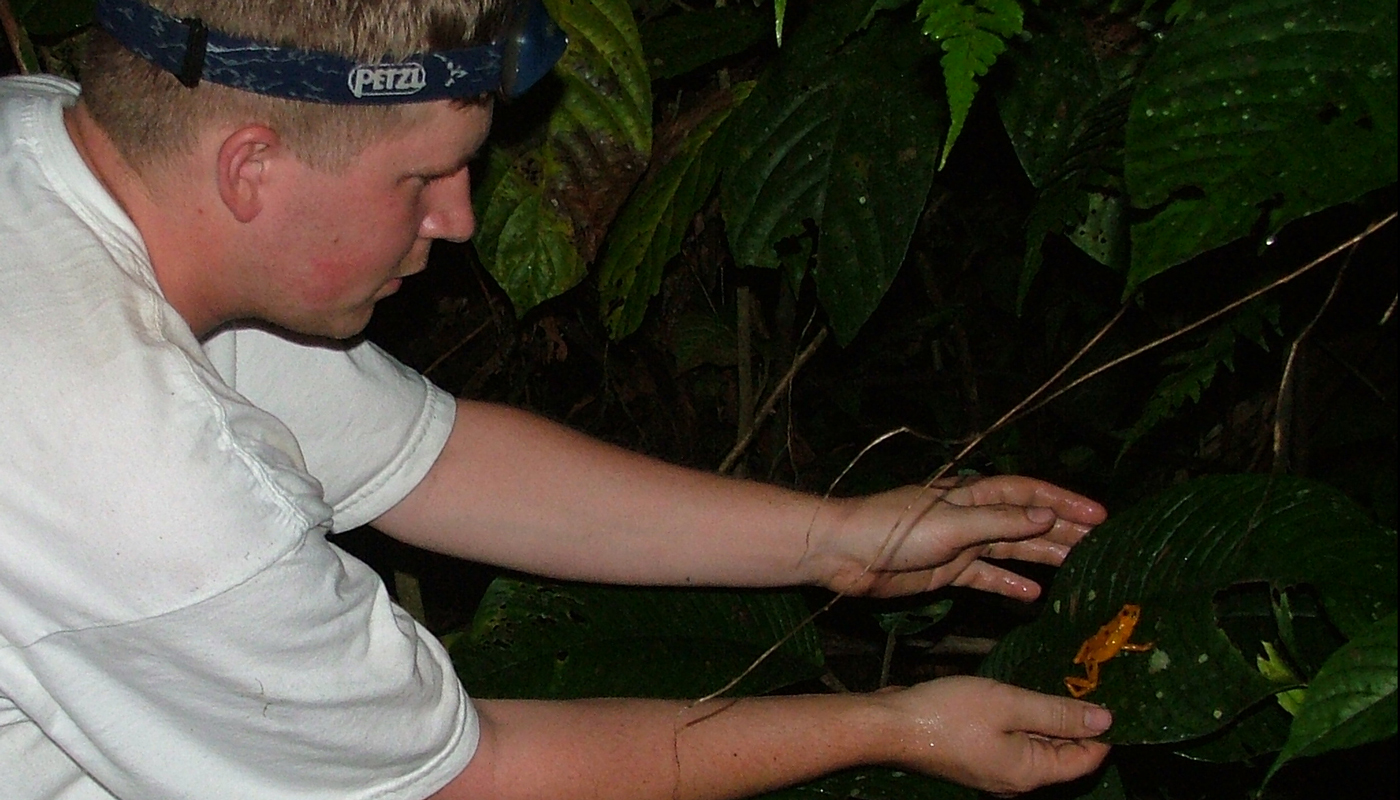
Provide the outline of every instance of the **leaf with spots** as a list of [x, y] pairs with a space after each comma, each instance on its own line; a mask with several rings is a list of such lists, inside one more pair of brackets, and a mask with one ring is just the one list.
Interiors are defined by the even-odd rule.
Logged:
[[1131, 106], [1126, 135], [1125, 178], [1139, 220], [1132, 225], [1130, 288], [1192, 257], [1255, 232], [1269, 237], [1289, 222], [1397, 181], [1397, 6], [1394, 0], [1195, 0], [1147, 63]]
[[[1047, 596], [1044, 615], [1003, 639], [982, 667], [987, 675], [1042, 691], [1065, 695], [1064, 677], [1084, 674], [1084, 667], [1072, 663], [1080, 645], [1128, 603], [1141, 605], [1142, 615], [1131, 641], [1154, 643], [1151, 652], [1121, 653], [1101, 665], [1099, 687], [1087, 698], [1115, 710], [1116, 721], [1107, 738], [1116, 743], [1183, 742], [1216, 733], [1277, 692], [1292, 688], [1272, 681], [1260, 672], [1252, 649], [1260, 644], [1240, 635], [1235, 600], [1259, 587], [1265, 600], [1298, 586], [1317, 595], [1328, 622], [1346, 637], [1364, 634], [1376, 619], [1394, 611], [1396, 602], [1395, 531], [1377, 526], [1362, 509], [1331, 488], [1289, 476], [1232, 475], [1197, 479], [1111, 517], [1071, 553]], [[1249, 630], [1278, 630], [1273, 625]]]
[[777, 791], [757, 797], [751, 800], [977, 800], [981, 795], [977, 791], [941, 780], [895, 769], [872, 767], [844, 771], [806, 784]]
[[813, 276], [819, 297], [839, 341], [849, 342], [880, 302], [899, 269], [934, 177], [939, 138], [944, 128], [943, 111], [926, 90], [922, 61], [926, 49], [917, 31], [882, 15], [858, 34], [849, 32], [864, 16], [842, 15], [833, 3], [829, 18], [812, 19], [796, 31], [775, 68], [762, 76], [751, 97], [730, 121], [732, 146], [721, 181], [721, 207], [732, 252], [739, 265], [778, 268], [780, 245], [814, 230], [819, 231]]

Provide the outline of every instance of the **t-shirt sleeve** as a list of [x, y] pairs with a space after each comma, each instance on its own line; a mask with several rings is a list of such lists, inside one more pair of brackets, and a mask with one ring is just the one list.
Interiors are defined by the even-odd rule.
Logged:
[[255, 405], [274, 415], [291, 430], [302, 450], [309, 473], [321, 482], [325, 497], [334, 509], [334, 531], [344, 531], [367, 523], [387, 511], [421, 481], [444, 447], [454, 419], [455, 407], [452, 397], [368, 341], [347, 347], [298, 343], [258, 329], [239, 329], [215, 336], [204, 348], [225, 379]]

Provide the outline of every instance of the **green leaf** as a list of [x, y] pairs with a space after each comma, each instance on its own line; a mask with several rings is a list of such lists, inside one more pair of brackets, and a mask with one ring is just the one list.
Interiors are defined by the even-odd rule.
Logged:
[[735, 326], [732, 319], [726, 320], [712, 314], [690, 313], [682, 316], [675, 322], [672, 335], [672, 352], [676, 362], [676, 370], [678, 374], [703, 365], [732, 366], [737, 362], [737, 350]]
[[572, 222], [546, 199], [543, 188], [529, 183], [518, 169], [512, 168], [497, 182], [481, 215], [480, 229], [474, 241], [483, 261], [510, 298], [518, 314], [522, 314], [542, 302], [561, 293], [579, 282], [586, 273], [586, 265], [575, 248]]
[[715, 101], [672, 123], [671, 128], [684, 134], [678, 145], [659, 147], [652, 166], [614, 222], [598, 265], [601, 314], [613, 339], [622, 339], [640, 326], [649, 301], [659, 290], [666, 262], [678, 254], [692, 219], [712, 193], [721, 166], [707, 146], [733, 110], [752, 91], [753, 83], [745, 83], [715, 97]]
[[641, 34], [648, 66], [654, 80], [662, 80], [683, 75], [709, 63], [741, 53], [763, 40], [767, 36], [768, 27], [764, 16], [751, 6], [735, 4], [728, 6], [669, 14], [642, 25]]
[[1072, 661], [1081, 644], [1128, 603], [1140, 604], [1143, 613], [1131, 641], [1155, 643], [1151, 652], [1119, 654], [1102, 665], [1099, 688], [1088, 698], [1114, 709], [1116, 720], [1106, 739], [1118, 743], [1169, 743], [1198, 738], [1218, 731], [1281, 688], [1260, 674], [1256, 665], [1222, 629], [1218, 596], [1243, 584], [1265, 583], [1274, 587], [1309, 585], [1321, 600], [1328, 617], [1344, 635], [1354, 635], [1396, 608], [1395, 532], [1372, 523], [1364, 511], [1334, 489], [1293, 477], [1241, 475], [1205, 478], [1183, 484], [1111, 518], [1071, 552], [1047, 597], [1047, 613], [1004, 638], [982, 667], [991, 676], [1042, 691], [1065, 694], [1063, 677], [1084, 672]]
[[1094, 46], [1086, 32], [1088, 26], [1078, 17], [1050, 16], [1047, 30], [1037, 30], [1027, 43], [1018, 43], [1001, 61], [1008, 78], [999, 85], [996, 96], [1001, 118], [1021, 164], [1039, 196], [1027, 222], [1027, 246], [1017, 303], [1022, 304], [1039, 269], [1044, 237], [1060, 232], [1098, 262], [1125, 273], [1129, 262], [1127, 207], [1122, 176], [1124, 135], [1132, 86], [1130, 78], [1141, 59], [1136, 47], [1123, 52]]
[[1291, 221], [1396, 181], [1397, 85], [1397, 6], [1393, 0], [1198, 0], [1169, 34], [1142, 72], [1127, 128], [1125, 175], [1134, 207], [1146, 211], [1133, 228], [1129, 289], [1188, 258], [1260, 230], [1267, 237]]
[[887, 633], [899, 636], [907, 636], [921, 633], [944, 619], [952, 609], [953, 603], [952, 599], [945, 599], [923, 607], [900, 611], [876, 614], [878, 625]]
[[984, 76], [1006, 47], [1006, 38], [1022, 33], [1023, 13], [1018, 0], [921, 0], [917, 14], [924, 20], [923, 33], [940, 44], [945, 54], [941, 60], [946, 87], [951, 120], [939, 165], [942, 169], [963, 126], [978, 88], [977, 79]]
[[1332, 655], [1309, 686], [1306, 699], [1293, 724], [1288, 741], [1265, 779], [1271, 778], [1287, 763], [1300, 757], [1317, 755], [1333, 750], [1357, 746], [1395, 736], [1397, 731], [1397, 615], [1393, 612], [1375, 623]]
[[[1270, 680], [1276, 683], [1296, 685], [1302, 682], [1300, 677], [1294, 672], [1287, 661], [1270, 642], [1264, 641], [1263, 646], [1267, 655], [1255, 657], [1260, 673]], [[1281, 708], [1291, 716], [1296, 716], [1306, 696], [1306, 689], [1291, 689], [1279, 693], [1276, 698]]]
[[762, 795], [752, 800], [975, 800], [980, 796], [976, 791], [937, 779], [891, 769], [877, 768], [844, 771], [807, 784]]
[[900, 267], [934, 175], [942, 112], [921, 89], [919, 61], [923, 47], [916, 31], [882, 18], [835, 50], [825, 51], [817, 45], [836, 41], [852, 20], [843, 15], [814, 33], [810, 21], [789, 44], [777, 68], [763, 76], [753, 95], [733, 117], [728, 135], [734, 147], [721, 181], [721, 205], [731, 249], [738, 264], [777, 268], [779, 243], [815, 228], [819, 235], [813, 279], [838, 341], [848, 343], [878, 305]]
[[21, 3], [13, 4], [13, 11], [30, 36], [60, 37], [75, 32], [85, 26], [92, 24], [95, 12], [95, 0], [47, 0], [43, 2]]
[[1255, 301], [1242, 308], [1224, 324], [1213, 329], [1201, 345], [1191, 350], [1169, 356], [1163, 363], [1174, 370], [1160, 381], [1138, 420], [1122, 435], [1123, 443], [1119, 457], [1159, 425], [1174, 416], [1187, 402], [1198, 403], [1221, 367], [1232, 371], [1236, 343], [1242, 339], [1251, 341], [1267, 351], [1266, 328], [1271, 327], [1277, 331], [1280, 308], [1273, 302]]
[[[488, 197], [477, 234], [483, 263], [509, 294], [518, 314], [570, 288], [583, 278], [617, 212], [642, 173], [651, 153], [651, 104], [650, 83], [630, 5], [624, 0], [549, 0], [550, 13], [569, 34], [570, 44], [554, 72], [563, 88], [534, 146], [512, 152], [510, 174]], [[499, 108], [499, 116], [508, 119], [515, 109]], [[536, 105], [520, 112], [538, 111]]]
[[693, 698], [713, 693], [741, 674], [763, 653], [794, 629], [799, 631], [745, 678], [734, 692], [738, 694], [764, 693], [820, 674], [823, 656], [813, 627], [799, 628], [809, 612], [796, 592], [736, 592], [639, 589], [548, 583], [499, 578], [488, 589], [469, 632], [447, 640], [458, 673], [475, 697], [579, 698], [611, 696]]

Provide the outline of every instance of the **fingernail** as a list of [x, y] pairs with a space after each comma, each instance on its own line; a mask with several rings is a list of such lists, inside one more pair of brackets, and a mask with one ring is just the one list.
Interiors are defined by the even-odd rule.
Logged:
[[1112, 715], [1107, 709], [1097, 706], [1087, 708], [1084, 714], [1084, 724], [1090, 730], [1096, 733], [1100, 733], [1107, 730], [1112, 725]]
[[1042, 524], [1053, 521], [1055, 514], [1051, 509], [1043, 507], [1032, 507], [1027, 509], [1026, 514], [1031, 521]]

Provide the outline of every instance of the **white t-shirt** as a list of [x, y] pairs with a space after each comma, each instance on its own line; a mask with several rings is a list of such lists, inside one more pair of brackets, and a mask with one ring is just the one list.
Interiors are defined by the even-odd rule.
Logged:
[[138, 231], [87, 169], [65, 132], [60, 110], [76, 98], [77, 86], [52, 77], [0, 79], [0, 799], [155, 800], [417, 799], [439, 789], [465, 766], [478, 744], [477, 718], [438, 642], [391, 602], [373, 571], [326, 541], [326, 533], [365, 524], [402, 499], [425, 474], [445, 442], [454, 417], [451, 398], [368, 343], [343, 350], [303, 345], [248, 328], [199, 343], [159, 290]]

